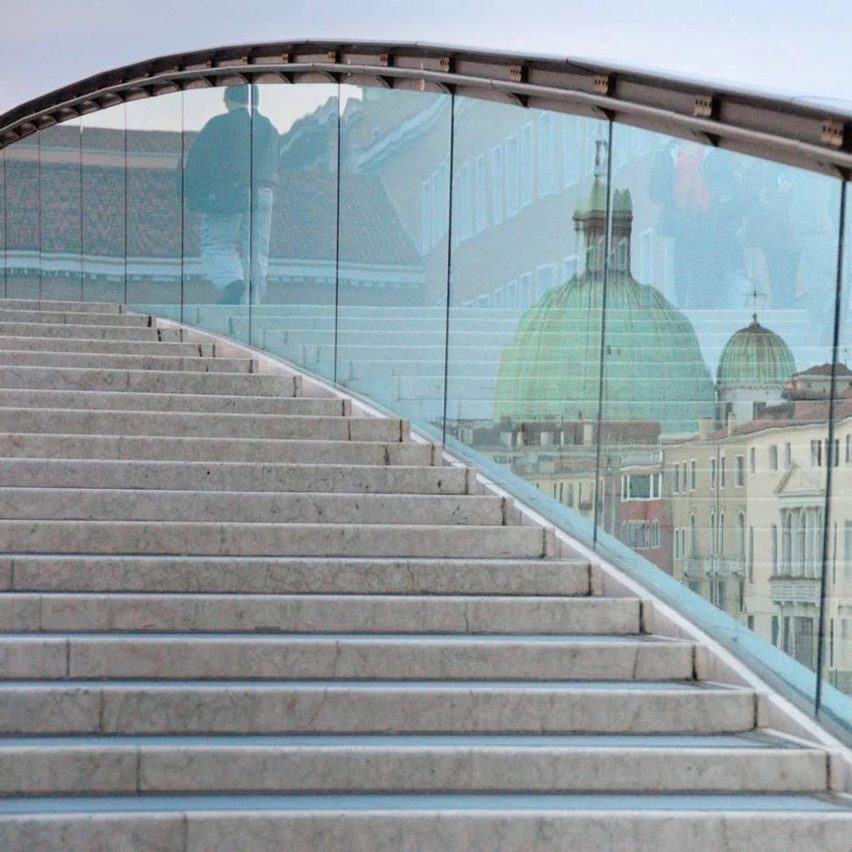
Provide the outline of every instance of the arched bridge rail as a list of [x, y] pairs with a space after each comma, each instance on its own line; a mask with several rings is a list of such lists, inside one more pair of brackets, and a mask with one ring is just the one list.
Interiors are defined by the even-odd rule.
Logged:
[[160, 57], [97, 74], [17, 106], [0, 116], [0, 148], [57, 123], [121, 103], [188, 89], [253, 82], [309, 83], [330, 81], [360, 85], [440, 91], [546, 109], [601, 117], [845, 178], [852, 176], [852, 108], [827, 108], [820, 105], [618, 67], [554, 57], [536, 57], [420, 43], [301, 41], [229, 46]]

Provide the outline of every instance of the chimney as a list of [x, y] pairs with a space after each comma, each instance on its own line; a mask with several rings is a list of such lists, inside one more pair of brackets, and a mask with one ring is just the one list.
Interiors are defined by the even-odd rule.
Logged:
[[706, 440], [708, 439], [712, 429], [712, 419], [708, 417], [700, 417], [698, 421], [698, 432], [700, 440]]

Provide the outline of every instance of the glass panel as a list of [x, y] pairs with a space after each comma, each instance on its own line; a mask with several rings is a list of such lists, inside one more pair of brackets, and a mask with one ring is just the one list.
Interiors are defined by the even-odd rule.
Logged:
[[81, 183], [80, 160], [80, 119], [73, 120], [39, 131], [41, 229], [40, 234], [40, 296], [45, 299], [79, 300], [81, 296]]
[[38, 139], [34, 135], [5, 147], [6, 189], [6, 289], [7, 297], [38, 299], [40, 287], [40, 266], [39, 262], [40, 240], [40, 225]]
[[226, 335], [245, 340], [249, 337], [248, 308], [251, 261], [251, 86], [239, 85], [219, 88], [191, 90], [184, 93], [183, 114], [184, 173], [183, 178], [183, 267], [184, 321]]
[[82, 176], [82, 289], [84, 300], [123, 303], [126, 299], [125, 284], [126, 220], [126, 173], [125, 106], [121, 104], [83, 117], [81, 144]]
[[0, 148], [0, 289], [5, 297], [6, 291], [6, 217], [5, 195], [6, 191], [5, 182], [5, 151]]
[[326, 365], [333, 347], [336, 257], [338, 86], [330, 84], [308, 85], [261, 85], [253, 109], [252, 136], [252, 171], [255, 190], [252, 223], [252, 292], [251, 343], [311, 370], [322, 371], [318, 355], [325, 352]]
[[342, 86], [341, 93], [340, 242], [337, 380], [418, 423], [438, 424], [442, 420], [446, 331], [447, 253], [451, 102], [446, 94]]
[[595, 482], [595, 427], [600, 387], [601, 285], [606, 193], [605, 151], [607, 124], [597, 120], [462, 98], [457, 98], [455, 120], [452, 274], [447, 409], [447, 441], [460, 441], [537, 486], [560, 512], [560, 523], [591, 536]]
[[[840, 301], [841, 309], [834, 386], [832, 478], [830, 518], [827, 555], [826, 598], [823, 628], [821, 709], [824, 714], [833, 718], [852, 731], [852, 377], [850, 355], [852, 340], [850, 297], [852, 293], [852, 221], [850, 217], [851, 194], [847, 183], [846, 198], [843, 274]], [[826, 393], [827, 371], [823, 369], [813, 371], [801, 377], [802, 391], [813, 395]]]
[[[616, 539], [741, 624], [740, 649], [766, 660], [777, 648], [786, 653], [775, 672], [812, 699], [817, 647], [822, 530], [824, 521], [828, 388], [817, 393], [809, 384], [831, 359], [840, 183], [827, 177], [616, 124], [613, 145], [610, 247], [607, 294], [599, 522], [599, 539], [604, 545]], [[632, 479], [656, 478], [661, 487], [650, 498], [633, 496]]]
[[127, 155], [126, 190], [127, 213], [126, 222], [126, 284], [128, 304], [156, 315], [179, 319], [181, 299], [181, 124], [181, 93], [175, 93], [126, 103], [126, 133]]

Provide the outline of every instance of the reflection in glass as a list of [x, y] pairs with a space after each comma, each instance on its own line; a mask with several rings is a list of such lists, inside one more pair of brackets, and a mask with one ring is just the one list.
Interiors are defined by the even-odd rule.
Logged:
[[5, 151], [0, 148], [0, 286], [4, 297], [6, 293], [6, 219], [5, 196], [6, 192], [5, 181]]
[[599, 401], [603, 266], [606, 219], [605, 122], [461, 98], [456, 102], [451, 309], [447, 401], [447, 434], [504, 464], [573, 513], [590, 520], [594, 517], [596, 420]]
[[447, 239], [449, 220], [449, 178], [451, 98], [445, 94], [342, 86], [341, 92], [339, 294], [336, 377], [343, 384], [419, 423], [439, 425], [443, 410], [446, 331]]
[[[220, 88], [191, 90], [184, 93], [183, 111], [184, 159], [183, 188], [183, 273], [184, 319], [194, 324], [243, 339], [248, 339], [248, 312], [251, 270], [260, 268], [262, 259], [259, 252], [252, 264], [251, 221], [254, 203], [261, 204], [259, 215], [268, 223], [271, 212], [272, 194], [268, 185], [253, 200], [251, 133], [251, 88], [245, 84]], [[274, 171], [274, 150], [267, 145], [258, 172]], [[264, 243], [258, 232], [255, 243]]]
[[81, 296], [80, 262], [81, 258], [81, 227], [80, 119], [73, 119], [40, 131], [38, 135], [40, 171], [39, 183], [40, 203], [40, 296], [45, 299], [79, 300]]
[[86, 301], [125, 302], [126, 198], [126, 174], [125, 105], [120, 104], [82, 117], [81, 155], [82, 231], [82, 298]]
[[[816, 392], [815, 376], [829, 369], [840, 184], [826, 177], [615, 124], [613, 148], [612, 239], [606, 321], [600, 497], [601, 533], [613, 535], [810, 670], [816, 660], [826, 468], [832, 450], [827, 444], [828, 388]], [[651, 496], [635, 496], [630, 487], [635, 477], [656, 479], [661, 485]]]
[[[852, 284], [852, 222], [849, 215], [849, 188], [846, 184], [846, 222], [839, 305], [840, 315], [837, 356], [834, 366], [833, 385], [833, 431], [830, 458], [826, 458], [826, 448], [815, 444], [812, 449], [814, 456], [821, 452], [823, 464], [832, 463], [830, 521], [828, 532], [822, 646], [822, 710], [852, 727], [852, 476], [852, 364], [849, 357], [852, 334], [850, 327], [850, 295]], [[798, 381], [800, 394], [812, 398], [824, 398], [833, 379], [825, 364], [800, 376]]]
[[38, 136], [31, 136], [5, 147], [6, 195], [6, 293], [9, 298], [38, 298], [40, 287], [40, 209]]
[[126, 271], [127, 303], [156, 315], [179, 319], [181, 302], [181, 93], [173, 93], [126, 103], [126, 134], [127, 156], [126, 189], [126, 240], [127, 244]]
[[303, 86], [265, 85], [255, 88], [259, 96], [253, 105], [252, 140], [252, 182], [257, 200], [252, 218], [251, 343], [308, 369], [330, 376], [333, 361], [336, 260], [338, 87], [329, 83]]

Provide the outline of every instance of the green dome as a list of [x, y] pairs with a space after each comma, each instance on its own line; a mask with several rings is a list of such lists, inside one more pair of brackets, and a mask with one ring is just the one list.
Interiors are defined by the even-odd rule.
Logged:
[[736, 331], [725, 346], [720, 357], [717, 373], [717, 380], [720, 387], [734, 385], [781, 385], [796, 372], [795, 359], [788, 346], [780, 336], [759, 324], [755, 313], [751, 325]]
[[[690, 321], [655, 288], [639, 284], [625, 271], [610, 275], [607, 292], [604, 420], [643, 420], [660, 422], [663, 432], [695, 432], [699, 417], [714, 417], [715, 388]], [[598, 409], [601, 345], [602, 282], [599, 275], [585, 273], [546, 293], [538, 304], [525, 312], [512, 341], [502, 353], [498, 372], [495, 402], [495, 419], [528, 420], [562, 418], [570, 419], [595, 418]]]

